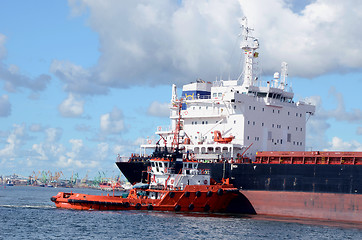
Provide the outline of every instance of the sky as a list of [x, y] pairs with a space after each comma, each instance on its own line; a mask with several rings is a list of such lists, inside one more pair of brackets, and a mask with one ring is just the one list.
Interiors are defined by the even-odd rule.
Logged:
[[18, 174], [27, 177], [35, 171], [62, 171], [66, 178], [76, 173], [81, 177], [94, 177], [103, 171], [108, 177], [120, 174], [115, 164], [117, 155], [126, 156], [139, 151], [139, 145], [147, 138], [155, 139], [154, 133], [158, 126], [169, 126], [168, 104], [171, 98], [171, 86], [174, 82], [181, 92], [182, 85], [200, 78], [211, 82], [218, 78], [236, 78], [242, 69], [239, 43], [241, 30], [239, 22], [242, 17], [246, 17], [260, 43], [259, 55], [261, 78], [268, 80], [279, 70], [283, 61], [288, 63], [288, 78], [292, 85], [296, 100], [306, 100], [316, 105], [316, 114], [308, 119], [306, 150], [362, 151], [362, 33], [359, 26], [362, 21], [362, 2], [358, 0], [227, 0], [160, 0], [156, 1], [136, 0], [129, 1], [107, 0], [59, 0], [55, 1], [41, 0], [34, 1], [14, 0], [0, 2], [0, 175]]

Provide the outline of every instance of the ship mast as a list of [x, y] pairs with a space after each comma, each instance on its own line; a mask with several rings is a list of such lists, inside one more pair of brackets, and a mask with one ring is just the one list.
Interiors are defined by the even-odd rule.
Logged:
[[177, 101], [176, 99], [175, 104], [177, 108], [178, 114], [178, 118], [176, 124], [173, 138], [172, 147], [173, 152], [178, 151], [179, 147], [179, 140], [180, 136], [179, 135], [181, 128], [181, 119], [182, 101], [182, 97], [181, 99]]
[[[253, 77], [253, 61], [254, 57], [257, 57], [258, 53], [254, 51], [259, 48], [259, 43], [257, 39], [251, 36], [250, 32], [254, 30], [254, 29], [248, 27], [247, 20], [245, 16], [241, 21], [241, 27], [243, 28], [242, 37], [243, 35], [243, 40], [241, 43], [240, 48], [244, 51], [245, 55], [244, 64], [243, 74], [244, 74], [242, 86], [246, 88], [246, 89], [253, 85], [252, 81]], [[253, 41], [250, 40], [252, 39]]]

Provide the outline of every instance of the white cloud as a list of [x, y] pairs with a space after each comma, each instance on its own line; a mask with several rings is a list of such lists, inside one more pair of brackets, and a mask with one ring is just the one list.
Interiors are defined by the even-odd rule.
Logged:
[[106, 160], [109, 156], [109, 144], [104, 142], [102, 142], [97, 145], [97, 158], [102, 161], [102, 160]]
[[[344, 103], [344, 99], [342, 94], [338, 92], [333, 87], [329, 89], [331, 94], [337, 101], [337, 103], [334, 109], [326, 110], [323, 106], [322, 98], [319, 96], [313, 96], [308, 98], [309, 102], [316, 106], [316, 110], [315, 115], [308, 120], [307, 125], [307, 141], [308, 147], [313, 147], [313, 149], [326, 149], [333, 150], [342, 149], [346, 150], [351, 149], [358, 149], [358, 141], [344, 142], [339, 138], [335, 137], [330, 141], [327, 137], [326, 133], [331, 127], [329, 121], [333, 119], [338, 122], [342, 122], [362, 124], [362, 113], [360, 109], [352, 109], [349, 111], [346, 110]], [[356, 132], [358, 135], [359, 128], [357, 128]]]
[[82, 115], [84, 111], [84, 101], [82, 100], [77, 99], [77, 97], [73, 94], [70, 93], [66, 99], [59, 105], [58, 109], [62, 116], [65, 117], [78, 117]]
[[337, 104], [335, 108], [336, 109], [326, 110], [322, 107], [322, 101], [321, 97], [317, 96], [312, 97], [308, 98], [308, 102], [309, 101], [315, 105], [316, 105], [316, 117], [320, 119], [331, 119], [333, 118], [338, 121], [343, 121], [351, 123], [358, 123], [362, 124], [362, 110], [360, 109], [352, 109], [349, 111], [347, 111], [344, 103], [344, 99], [342, 93], [338, 92], [333, 86], [329, 90], [330, 95], [336, 99], [337, 103]]
[[81, 66], [79, 66], [67, 61], [54, 60], [51, 65], [50, 70], [55, 75], [61, 80], [65, 83], [65, 88], [64, 86], [65, 91], [72, 93], [93, 95], [96, 94], [106, 94], [108, 91], [108, 89], [100, 84], [98, 80], [97, 73], [92, 74], [92, 70], [88, 69], [85, 69]]
[[161, 103], [157, 101], [155, 101], [151, 103], [148, 109], [148, 114], [153, 115], [151, 116], [164, 117], [169, 117], [170, 114], [169, 103]]
[[[81, 1], [69, 1], [73, 13], [88, 8], [90, 15], [89, 23], [94, 31], [99, 34], [101, 55], [97, 65], [88, 71], [92, 76], [87, 77], [88, 81], [110, 87], [123, 87], [131, 85], [154, 84], [189, 81], [198, 77], [215, 79], [222, 72], [230, 69], [229, 60], [239, 29], [238, 19], [241, 15], [239, 3], [235, 0], [221, 2], [216, 0], [206, 1], [183, 1], [181, 5], [174, 1], [125, 1], [121, 2], [114, 0], [103, 2]], [[62, 75], [63, 69], [59, 69], [58, 73]]]
[[10, 116], [11, 112], [11, 105], [8, 98], [8, 95], [3, 95], [1, 96], [0, 97], [0, 117], [5, 117]]
[[35, 78], [31, 78], [25, 75], [21, 74], [20, 70], [17, 65], [11, 64], [8, 66], [2, 62], [5, 58], [7, 53], [5, 46], [6, 36], [0, 33], [0, 81], [4, 81], [4, 89], [9, 92], [16, 92], [20, 88], [26, 88], [31, 90], [35, 92], [41, 91], [45, 89], [51, 78], [48, 74], [42, 74]]
[[29, 130], [32, 132], [39, 132], [43, 131], [43, 128], [41, 124], [32, 124], [29, 126]]
[[39, 143], [41, 144], [33, 144], [32, 149], [33, 150], [38, 154], [37, 159], [40, 160], [47, 160], [49, 159], [45, 150], [47, 148], [45, 148], [43, 143]]
[[46, 142], [56, 142], [60, 140], [62, 133], [62, 129], [58, 128], [48, 128], [45, 130], [46, 138]]
[[331, 72], [345, 71], [347, 69], [358, 69], [362, 67], [362, 49], [359, 47], [362, 42], [362, 36], [361, 32], [355, 30], [362, 19], [362, 16], [359, 11], [362, 7], [362, 2], [353, 0], [340, 1], [336, 0], [316, 0], [309, 4], [305, 8], [300, 14], [292, 12], [287, 6], [284, 1], [276, 0], [272, 1], [268, 0], [251, 1], [249, 0], [240, 0], [242, 9], [245, 15], [249, 18], [249, 22], [256, 29], [256, 35], [260, 37], [261, 42], [264, 71], [271, 73], [278, 67], [281, 61], [289, 62], [291, 76], [311, 77]]
[[114, 107], [112, 111], [113, 112], [107, 113], [105, 114], [100, 117], [100, 127], [102, 132], [104, 133], [113, 134], [117, 134], [121, 132], [124, 128], [123, 115], [121, 110], [115, 107]]
[[6, 142], [5, 146], [1, 149], [0, 150], [0, 158], [7, 159], [16, 157], [19, 153], [18, 149], [20, 149], [23, 142], [23, 138], [26, 137], [25, 126], [24, 124], [20, 125], [14, 124], [13, 129], [8, 136]]
[[329, 142], [329, 148], [324, 150], [335, 151], [362, 151], [362, 144], [356, 141], [352, 141], [348, 142], [343, 141], [342, 139], [337, 137], [333, 137], [331, 142]]
[[[362, 33], [358, 31], [362, 16], [359, 12], [362, 7], [362, 1], [348, 0], [344, 1], [334, 0], [299, 1], [285, 0], [232, 0], [228, 1], [206, 0], [195, 1], [191, 0], [175, 1], [152, 1], [138, 0], [121, 2], [116, 0], [102, 1], [73, 0], [69, 2], [73, 14], [79, 16], [82, 11], [89, 13], [89, 23], [93, 30], [99, 34], [100, 46], [100, 56], [97, 65], [87, 70], [73, 64], [60, 61], [53, 62], [57, 73], [66, 84], [67, 91], [85, 94], [104, 94], [107, 87], [124, 87], [129, 85], [183, 83], [200, 77], [206, 80], [212, 80], [221, 75], [225, 78], [230, 75], [237, 77], [241, 71], [240, 57], [241, 53], [235, 41], [240, 30], [238, 19], [244, 16], [248, 17], [250, 26], [255, 28], [255, 36], [260, 39], [262, 68], [264, 74], [271, 74], [280, 69], [280, 64], [283, 60], [289, 63], [291, 76], [311, 77], [333, 72], [340, 72], [362, 68]], [[95, 84], [101, 88], [94, 88]]]

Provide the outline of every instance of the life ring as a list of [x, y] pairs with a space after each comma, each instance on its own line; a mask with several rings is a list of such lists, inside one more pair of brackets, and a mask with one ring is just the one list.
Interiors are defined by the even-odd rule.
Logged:
[[184, 115], [187, 115], [188, 113], [188, 111], [186, 111], [185, 110]]
[[171, 179], [171, 184], [173, 184], [174, 183], [174, 179]]
[[152, 140], [148, 140], [148, 144], [151, 144], [152, 142]]
[[208, 181], [206, 180], [204, 180], [204, 184], [207, 185]]

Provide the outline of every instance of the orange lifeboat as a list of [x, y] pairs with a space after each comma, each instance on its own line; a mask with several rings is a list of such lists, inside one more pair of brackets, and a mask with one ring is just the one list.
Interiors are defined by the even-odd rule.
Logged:
[[219, 131], [214, 131], [214, 141], [218, 143], [230, 143], [234, 138], [234, 136], [227, 137], [223, 137], [221, 136], [221, 132]]

